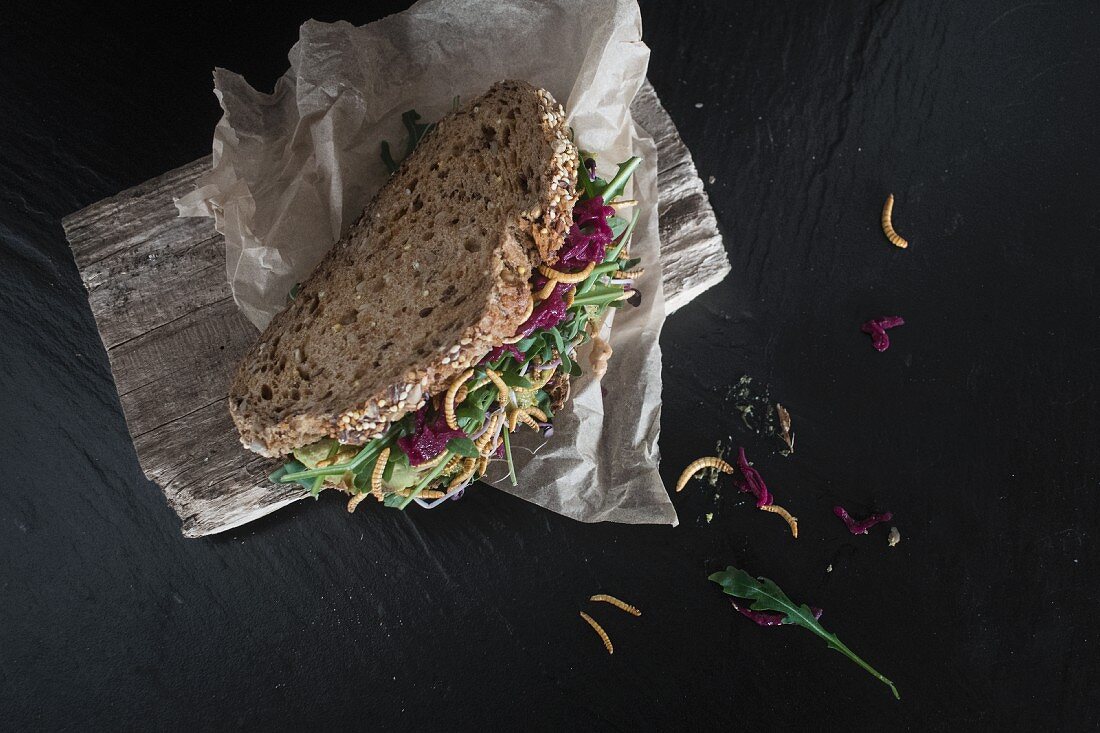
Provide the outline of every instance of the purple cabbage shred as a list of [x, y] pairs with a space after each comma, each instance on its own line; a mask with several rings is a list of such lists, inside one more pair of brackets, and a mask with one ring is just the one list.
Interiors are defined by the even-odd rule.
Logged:
[[[736, 599], [731, 599], [731, 603], [734, 609], [743, 615], [761, 626], [778, 626], [784, 624], [785, 615], [779, 612], [767, 611], [759, 611], [753, 610], [747, 606], [739, 604]], [[822, 609], [815, 607], [810, 607], [811, 612], [816, 620], [819, 620], [823, 612]]]
[[461, 429], [452, 429], [447, 426], [444, 414], [440, 411], [429, 424], [426, 417], [430, 402], [415, 413], [415, 432], [411, 435], [397, 438], [397, 443], [401, 450], [408, 456], [410, 466], [414, 467], [426, 462], [439, 455], [446, 447], [448, 441], [454, 438], [467, 437]]
[[743, 448], [738, 448], [737, 466], [742, 475], [734, 479], [735, 484], [741, 491], [753, 494], [757, 500], [756, 504], [757, 508], [772, 504], [772, 498], [759, 472], [750, 465]]
[[591, 262], [601, 263], [604, 259], [607, 245], [613, 241], [613, 233], [606, 219], [614, 214], [614, 208], [604, 205], [602, 197], [597, 196], [590, 199], [579, 202], [574, 206], [573, 213], [574, 222], [569, 231], [555, 268], [565, 270], [581, 270]]
[[495, 347], [479, 362], [479, 366], [487, 364], [496, 361], [506, 354], [511, 354], [518, 362], [522, 362], [525, 356], [514, 344], [506, 344]]
[[890, 521], [893, 517], [892, 512], [888, 511], [880, 514], [873, 514], [863, 520], [855, 520], [842, 506], [834, 506], [833, 510], [834, 514], [842, 520], [853, 535], [860, 535], [867, 534], [868, 530], [877, 524]]
[[[530, 317], [520, 327], [518, 333], [526, 337], [536, 330], [555, 327], [567, 316], [567, 308], [563, 296], [564, 292], [575, 285], [559, 282], [548, 297], [538, 303], [534, 308]], [[535, 287], [542, 287], [537, 281]], [[541, 284], [545, 284], [545, 278]]]
[[882, 316], [882, 317], [871, 319], [860, 326], [861, 331], [871, 336], [873, 348], [878, 351], [882, 352], [889, 348], [890, 342], [887, 330], [898, 326], [904, 325], [905, 321], [901, 316]]

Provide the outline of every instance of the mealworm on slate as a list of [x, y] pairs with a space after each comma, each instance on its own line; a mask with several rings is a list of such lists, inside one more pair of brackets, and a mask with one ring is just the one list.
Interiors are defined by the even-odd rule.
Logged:
[[704, 468], [712, 467], [718, 469], [727, 474], [731, 474], [735, 471], [732, 466], [720, 458], [716, 457], [702, 457], [694, 461], [687, 466], [681, 474], [676, 486], [676, 492], [680, 492], [696, 472]]
[[590, 616], [583, 611], [578, 615], [588, 623], [599, 636], [603, 642], [609, 654], [613, 654], [614, 650], [611, 640], [603, 628]]
[[894, 197], [891, 193], [887, 199], [883, 208], [881, 220], [883, 230], [886, 236], [891, 243], [900, 248], [908, 248], [908, 241], [897, 234], [892, 224], [892, 212], [894, 201]]

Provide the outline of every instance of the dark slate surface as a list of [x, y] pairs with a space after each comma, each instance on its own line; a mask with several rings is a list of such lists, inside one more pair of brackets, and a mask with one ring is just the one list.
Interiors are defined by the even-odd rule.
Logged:
[[[229, 535], [198, 541], [181, 538], [177, 519], [137, 467], [100, 342], [58, 222], [60, 216], [206, 153], [216, 116], [209, 69], [222, 64], [269, 88], [306, 16], [364, 22], [398, 7], [359, 3], [285, 11], [265, 2], [196, 9], [60, 12], [30, 2], [0, 23], [0, 420], [6, 440], [0, 466], [0, 718], [14, 728], [369, 727], [435, 729], [513, 725], [630, 730], [851, 725], [855, 729], [1084, 728], [1097, 720], [1098, 443], [1096, 370], [1100, 12], [1094, 3], [810, 3], [643, 3], [647, 41], [654, 51], [649, 75], [694, 153], [728, 239], [735, 274], [667, 322], [663, 450], [665, 480], [718, 440], [745, 445], [778, 496], [802, 521], [800, 540], [791, 540], [778, 518], [754, 511], [725, 484], [719, 499], [701, 482], [677, 497], [680, 528], [578, 525], [491, 490], [479, 491], [442, 512], [345, 512], [336, 496], [300, 505]], [[898, 683], [902, 700], [800, 629], [759, 629], [734, 613], [704, 576], [728, 562], [774, 578], [795, 598], [824, 607], [826, 625]], [[799, 451], [789, 460], [743, 426], [728, 391], [741, 374], [752, 375], [793, 411]], [[601, 590], [621, 594], [645, 610], [641, 619], [598, 608], [618, 650], [609, 658], [576, 615], [587, 594]], [[853, 538], [829, 512], [835, 502], [857, 513], [891, 508], [904, 540], [887, 550], [884, 530]], [[857, 324], [885, 312], [907, 317], [886, 354], [874, 353]], [[913, 244], [905, 253], [886, 245], [876, 221], [889, 191], [898, 195], [895, 224]]]

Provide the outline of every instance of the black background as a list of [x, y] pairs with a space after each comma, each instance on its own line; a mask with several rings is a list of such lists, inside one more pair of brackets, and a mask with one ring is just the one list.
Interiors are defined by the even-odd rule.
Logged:
[[[279, 3], [222, 3], [206, 8], [50, 10], [43, 2], [6, 12], [0, 24], [0, 483], [0, 716], [13, 728], [365, 727], [447, 729], [483, 726], [650, 730], [850, 725], [853, 729], [1082, 728], [1096, 725], [1098, 560], [1097, 292], [1100, 12], [1093, 2], [726, 3], [642, 2], [651, 79], [695, 156], [725, 234], [733, 275], [666, 321], [662, 474], [669, 486], [686, 462], [722, 442], [745, 446], [778, 498], [802, 520], [799, 540], [725, 484], [719, 498], [701, 481], [676, 497], [680, 528], [578, 524], [487, 488], [435, 512], [361, 511], [349, 518], [339, 497], [326, 495], [220, 537], [186, 541], [161, 494], [137, 466], [101, 344], [59, 222], [60, 216], [207, 153], [218, 112], [210, 75], [215, 64], [240, 72], [260, 89], [271, 89], [305, 18], [367, 22], [405, 5], [356, 2], [284, 9]], [[760, 629], [734, 613], [706, 575], [730, 562], [776, 580], [793, 597], [825, 608], [824, 624], [898, 684], [902, 699], [801, 629]], [[798, 442], [793, 458], [743, 427], [728, 390], [745, 373], [792, 410]], [[620, 594], [645, 610], [638, 620], [607, 607], [595, 610], [617, 644], [610, 658], [576, 614], [597, 590]], [[829, 512], [835, 502], [858, 514], [890, 508], [904, 541], [888, 550], [884, 526], [855, 538]], [[904, 315], [889, 352], [875, 353], [857, 325], [871, 316]], [[913, 244], [903, 252], [885, 242], [877, 222], [882, 201], [896, 193], [895, 225]]]

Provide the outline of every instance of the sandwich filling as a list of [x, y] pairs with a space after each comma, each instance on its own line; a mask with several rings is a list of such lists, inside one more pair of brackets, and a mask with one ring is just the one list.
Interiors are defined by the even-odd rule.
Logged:
[[387, 506], [402, 509], [413, 502], [430, 509], [449, 499], [456, 499], [496, 461], [506, 463], [511, 482], [516, 483], [509, 435], [526, 428], [551, 436], [553, 415], [568, 399], [570, 380], [583, 374], [576, 357], [579, 346], [593, 340], [588, 364], [594, 376], [601, 377], [612, 349], [597, 335], [608, 309], [638, 302], [641, 296], [633, 284], [644, 272], [629, 254], [629, 242], [638, 217], [636, 202], [621, 197], [641, 158], [633, 157], [618, 165], [616, 174], [608, 181], [597, 176], [593, 156], [582, 153], [585, 169], [578, 177], [578, 199], [573, 208], [573, 223], [553, 267], [541, 265], [531, 278], [532, 308], [514, 335], [490, 350], [477, 364], [457, 376], [446, 391], [429, 397], [420, 409], [403, 417], [364, 445], [347, 445], [328, 437], [293, 451], [293, 457], [269, 477], [276, 483], [298, 483], [316, 496], [323, 488], [334, 488], [350, 493], [349, 512], [368, 496]]

